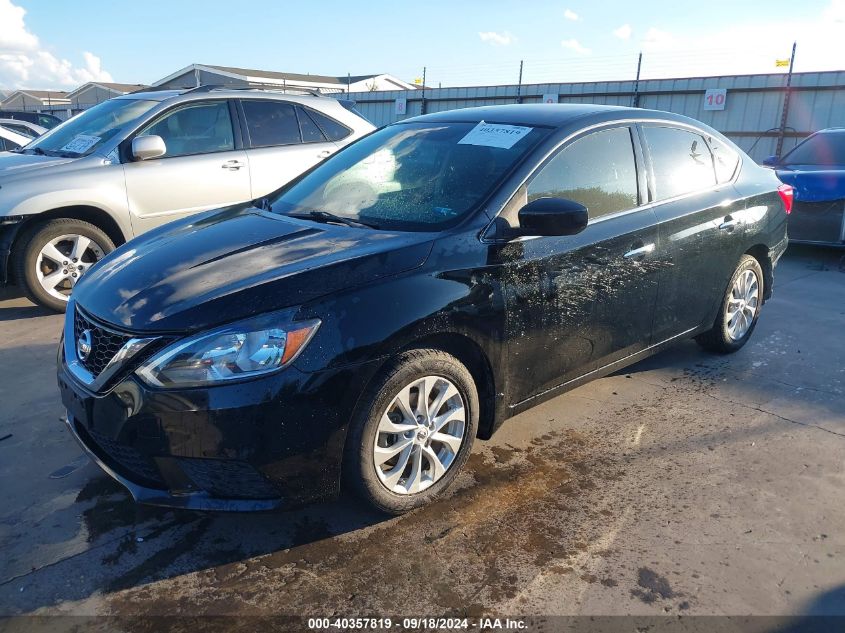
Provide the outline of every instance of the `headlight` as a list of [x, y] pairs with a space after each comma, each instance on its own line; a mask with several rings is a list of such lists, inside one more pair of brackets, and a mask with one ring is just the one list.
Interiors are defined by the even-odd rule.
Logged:
[[292, 322], [281, 312], [237, 323], [180, 341], [164, 349], [135, 371], [148, 384], [158, 387], [194, 387], [253, 377], [277, 371], [292, 362], [312, 338], [321, 322], [316, 320]]

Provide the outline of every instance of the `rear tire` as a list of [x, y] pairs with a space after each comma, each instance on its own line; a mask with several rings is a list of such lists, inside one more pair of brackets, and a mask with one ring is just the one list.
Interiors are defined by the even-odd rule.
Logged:
[[703, 348], [713, 352], [724, 354], [736, 352], [746, 344], [755, 329], [763, 302], [765, 278], [759, 262], [751, 255], [743, 255], [728, 285], [717, 316], [712, 328], [695, 339]]
[[84, 221], [70, 218], [56, 218], [33, 226], [25, 230], [16, 242], [12, 255], [15, 278], [29, 299], [39, 305], [60, 312], [65, 310], [72, 287], [87, 271], [89, 267], [114, 250], [115, 246], [107, 234], [94, 225]]
[[[399, 515], [431, 502], [452, 483], [469, 456], [477, 430], [479, 405], [476, 386], [470, 373], [454, 356], [440, 350], [420, 349], [402, 353], [390, 362], [365, 392], [349, 430], [344, 454], [344, 483], [371, 506], [385, 513]], [[422, 392], [427, 394], [422, 408], [419, 397]]]

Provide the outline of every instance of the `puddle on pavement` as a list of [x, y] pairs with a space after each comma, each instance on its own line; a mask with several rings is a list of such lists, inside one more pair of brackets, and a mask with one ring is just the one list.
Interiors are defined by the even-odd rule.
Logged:
[[[484, 611], [486, 605], [517, 596], [518, 588], [531, 580], [539, 568], [562, 566], [609, 523], [614, 510], [605, 500], [606, 488], [618, 480], [623, 469], [611, 452], [601, 450], [596, 439], [570, 430], [548, 433], [524, 449], [509, 447], [485, 447], [474, 452], [450, 495], [400, 518], [386, 519], [340, 533], [320, 517], [320, 509], [277, 515], [279, 523], [288, 523], [289, 545], [263, 554], [218, 565], [208, 560], [202, 564], [195, 553], [196, 574], [174, 576], [165, 582], [125, 591], [109, 597], [110, 608], [117, 613], [149, 612], [170, 614], [189, 601], [193, 610], [206, 613], [258, 612], [324, 614], [376, 611], [387, 603], [398, 612], [414, 612], [416, 592], [403, 586], [427, 587], [426, 605], [441, 613], [472, 615]], [[214, 601], [209, 593], [233, 597], [224, 605]], [[202, 586], [215, 587], [213, 592], [197, 591]], [[117, 582], [125, 588], [133, 586], [124, 579]]]
[[86, 455], [81, 455], [68, 464], [51, 473], [48, 477], [51, 479], [60, 479], [68, 476], [88, 464], [90, 460]]

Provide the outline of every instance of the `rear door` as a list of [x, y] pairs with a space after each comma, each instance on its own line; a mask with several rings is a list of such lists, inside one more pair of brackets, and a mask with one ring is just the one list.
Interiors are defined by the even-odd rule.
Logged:
[[638, 169], [638, 142], [627, 125], [590, 132], [571, 142], [545, 163], [508, 206], [515, 211], [526, 202], [542, 197], [568, 198], [586, 205], [590, 214], [587, 229], [574, 236], [544, 237], [514, 241], [504, 247], [507, 322], [513, 397], [518, 401], [547, 390], [642, 349], [649, 345], [654, 307], [657, 295], [657, 272], [652, 260], [657, 238], [656, 221], [651, 209], [639, 209], [645, 180]]
[[193, 213], [249, 200], [251, 196], [248, 165], [246, 155], [235, 132], [230, 104], [227, 100], [211, 100], [182, 104], [156, 118], [136, 135], [158, 135], [163, 139], [167, 148], [166, 154], [160, 158], [125, 163], [124, 168], [128, 200], [134, 232], [138, 234], [156, 226]]
[[316, 121], [317, 117], [313, 110], [291, 102], [266, 99], [242, 99], [239, 104], [239, 111], [244, 122], [244, 134], [248, 148], [247, 152], [250, 168], [250, 184], [253, 198], [261, 197], [277, 189], [336, 151], [338, 147], [327, 135]]
[[712, 138], [713, 151], [700, 131], [676, 126], [650, 123], [639, 126], [649, 167], [649, 183], [654, 212], [659, 222], [660, 231], [657, 258], [661, 263], [658, 299], [654, 323], [654, 343], [659, 342], [699, 326], [712, 319], [743, 249], [745, 228], [744, 205], [731, 183], [739, 158], [729, 149]]

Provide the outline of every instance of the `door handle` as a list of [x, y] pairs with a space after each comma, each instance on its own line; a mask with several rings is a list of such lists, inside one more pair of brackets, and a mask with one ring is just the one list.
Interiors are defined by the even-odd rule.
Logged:
[[245, 163], [238, 160], [230, 160], [226, 162], [220, 166], [225, 169], [233, 170], [237, 170], [245, 166]]
[[642, 245], [642, 241], [634, 244], [635, 248], [625, 253], [623, 257], [627, 259], [641, 260], [649, 253], [653, 252], [655, 249], [655, 244], [651, 243]]
[[730, 231], [739, 224], [739, 220], [735, 219], [730, 216], [726, 216], [723, 221], [718, 227], [720, 231]]

